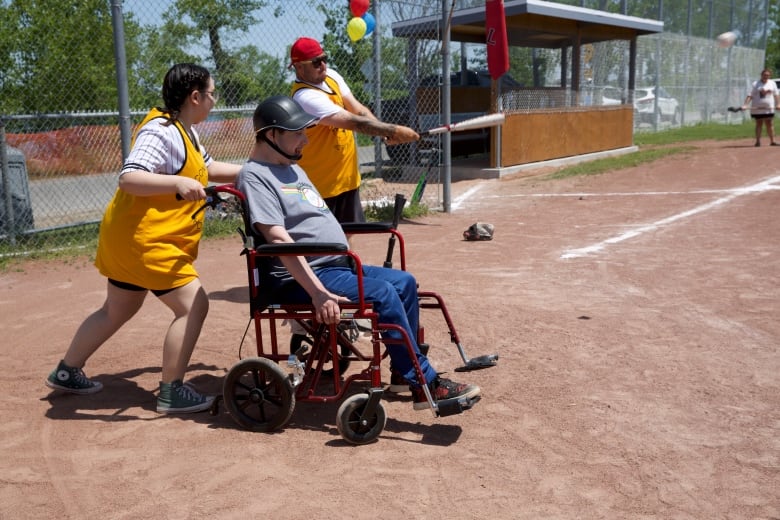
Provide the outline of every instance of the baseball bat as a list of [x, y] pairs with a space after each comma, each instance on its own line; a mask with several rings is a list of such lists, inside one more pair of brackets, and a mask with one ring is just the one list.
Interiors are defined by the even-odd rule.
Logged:
[[740, 106], [729, 106], [727, 110], [730, 112], [738, 112], [743, 111], [743, 108]]
[[421, 133], [421, 136], [438, 134], [450, 132], [455, 132], [473, 129], [484, 128], [502, 125], [506, 119], [504, 113], [495, 113], [480, 116], [441, 126], [430, 129]]
[[411, 200], [411, 204], [418, 204], [421, 200], [425, 190], [427, 183], [427, 177], [430, 172], [432, 168], [432, 163], [421, 175], [412, 196]]

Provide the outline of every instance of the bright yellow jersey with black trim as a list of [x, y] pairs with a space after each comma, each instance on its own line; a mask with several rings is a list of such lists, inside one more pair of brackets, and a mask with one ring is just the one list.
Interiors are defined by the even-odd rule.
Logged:
[[[163, 290], [183, 286], [198, 277], [193, 263], [197, 256], [205, 212], [200, 212], [194, 220], [192, 216], [202, 204], [202, 201], [181, 201], [173, 194], [149, 196], [134, 196], [118, 188], [108, 206], [100, 226], [99, 240], [95, 264], [101, 273], [109, 278], [154, 290]], [[198, 146], [196, 146], [180, 123], [157, 109], [153, 109], [140, 124], [139, 128], [156, 118], [164, 118], [177, 127], [187, 153], [180, 171], [170, 173], [199, 180], [205, 187], [208, 183], [208, 174], [204, 158]]]
[[[303, 149], [303, 157], [297, 162], [304, 170], [323, 198], [329, 198], [359, 188], [361, 179], [358, 166], [357, 148], [354, 133], [350, 130], [319, 124], [306, 130], [307, 137], [309, 142]], [[333, 103], [344, 109], [344, 103], [338, 85], [332, 78], [326, 77], [325, 82], [330, 88], [332, 92], [327, 92], [304, 82], [294, 81], [291, 95], [303, 88], [311, 88], [319, 90], [326, 94]]]

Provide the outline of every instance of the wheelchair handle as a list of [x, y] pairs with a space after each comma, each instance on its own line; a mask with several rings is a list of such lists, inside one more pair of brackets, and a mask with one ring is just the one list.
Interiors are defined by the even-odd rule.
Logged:
[[[403, 194], [398, 193], [395, 195], [394, 212], [392, 226], [393, 230], [397, 229], [401, 219], [406, 200]], [[388, 240], [388, 245], [386, 259], [382, 266], [386, 268], [392, 268], [392, 260], [396, 239], [395, 234], [392, 234]]]
[[[205, 201], [203, 205], [190, 216], [194, 220], [200, 212], [204, 211], [208, 207], [215, 209], [217, 205], [225, 200], [217, 195], [220, 193], [226, 193], [234, 196], [243, 201], [245, 196], [231, 184], [224, 184], [222, 185], [211, 185], [204, 188], [206, 195]], [[177, 193], [176, 196], [176, 200], [183, 201], [183, 197]]]
[[398, 226], [402, 217], [403, 210], [406, 202], [406, 197], [402, 194], [398, 193], [395, 195], [394, 208], [394, 212], [392, 229], [397, 229]]

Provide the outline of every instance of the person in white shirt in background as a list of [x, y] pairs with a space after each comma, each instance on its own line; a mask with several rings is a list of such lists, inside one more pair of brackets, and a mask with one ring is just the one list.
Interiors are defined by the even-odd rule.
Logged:
[[744, 102], [742, 108], [744, 110], [750, 108], [751, 116], [755, 122], [755, 146], [759, 147], [761, 143], [762, 127], [766, 127], [767, 134], [770, 140], [770, 146], [776, 146], [779, 144], [775, 141], [774, 132], [773, 121], [775, 110], [780, 108], [780, 94], [776, 83], [771, 80], [771, 71], [765, 68], [761, 73], [761, 79], [754, 82], [751, 89]]

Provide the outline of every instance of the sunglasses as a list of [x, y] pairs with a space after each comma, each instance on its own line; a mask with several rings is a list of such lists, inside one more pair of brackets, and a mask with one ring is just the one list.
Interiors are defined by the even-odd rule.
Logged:
[[327, 55], [323, 56], [321, 56], [310, 60], [302, 61], [299, 63], [311, 63], [313, 67], [317, 68], [323, 63], [327, 63], [328, 59]]

